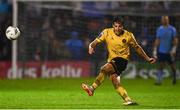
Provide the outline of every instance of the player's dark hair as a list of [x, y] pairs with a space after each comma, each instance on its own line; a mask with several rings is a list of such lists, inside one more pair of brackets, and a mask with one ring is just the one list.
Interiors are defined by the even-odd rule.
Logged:
[[116, 22], [121, 23], [123, 25], [124, 22], [122, 17], [118, 16], [115, 16], [113, 19], [113, 23]]

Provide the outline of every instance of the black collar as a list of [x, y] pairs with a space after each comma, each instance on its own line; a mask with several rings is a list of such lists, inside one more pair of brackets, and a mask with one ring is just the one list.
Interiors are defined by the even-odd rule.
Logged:
[[117, 36], [120, 36], [124, 34], [124, 30], [122, 30], [122, 32], [118, 35], [114, 32]]

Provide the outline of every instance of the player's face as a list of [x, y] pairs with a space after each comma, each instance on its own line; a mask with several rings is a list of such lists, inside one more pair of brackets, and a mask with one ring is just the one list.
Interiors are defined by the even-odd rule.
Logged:
[[164, 25], [168, 25], [169, 24], [169, 20], [168, 16], [163, 16], [161, 20], [162, 24]]
[[123, 27], [122, 23], [118, 22], [114, 22], [113, 25], [114, 31], [116, 34], [120, 34], [122, 32], [123, 28]]

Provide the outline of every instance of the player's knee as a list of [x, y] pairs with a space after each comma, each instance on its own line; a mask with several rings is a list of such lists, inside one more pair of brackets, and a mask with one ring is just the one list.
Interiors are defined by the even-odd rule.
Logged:
[[106, 74], [110, 71], [109, 70], [106, 66], [102, 66], [100, 70], [101, 72]]
[[107, 71], [105, 67], [103, 67], [105, 66], [101, 67], [100, 72], [102, 73], [106, 73]]
[[107, 64], [103, 66], [102, 66], [100, 71], [103, 73], [107, 74], [111, 74], [110, 75], [115, 72], [112, 66], [108, 64]]

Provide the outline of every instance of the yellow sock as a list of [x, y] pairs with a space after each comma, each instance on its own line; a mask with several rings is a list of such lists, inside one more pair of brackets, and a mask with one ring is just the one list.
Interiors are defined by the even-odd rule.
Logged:
[[121, 86], [116, 89], [116, 90], [121, 97], [122, 97], [124, 101], [128, 101], [131, 100], [127, 93], [127, 91]]
[[103, 73], [99, 73], [99, 74], [96, 78], [96, 79], [92, 85], [92, 86], [94, 90], [101, 85], [104, 80], [105, 74]]

